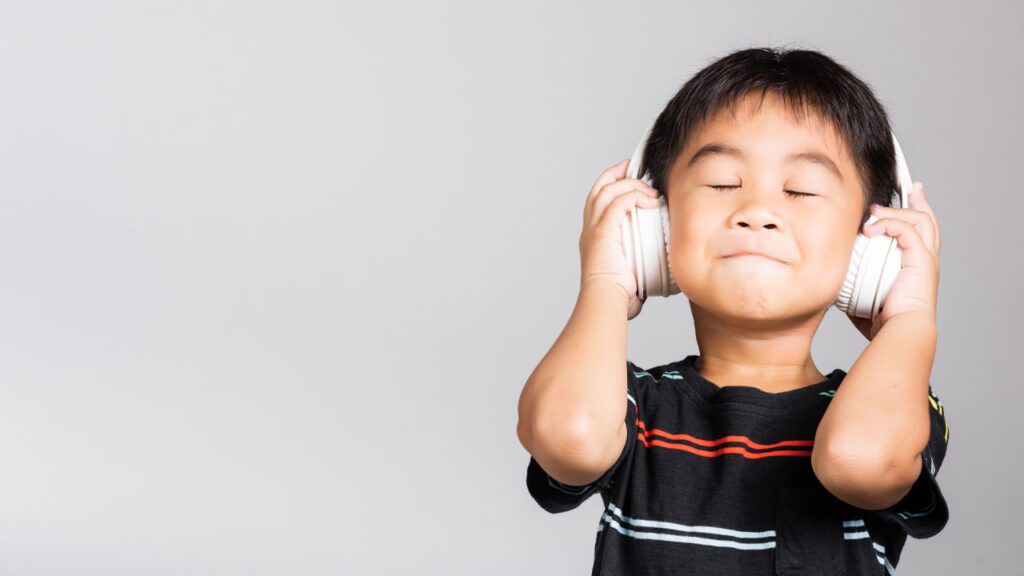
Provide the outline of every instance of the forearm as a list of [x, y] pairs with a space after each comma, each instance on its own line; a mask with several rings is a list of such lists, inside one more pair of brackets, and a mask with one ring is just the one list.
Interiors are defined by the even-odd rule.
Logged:
[[899, 500], [920, 471], [920, 455], [929, 438], [929, 419], [927, 394], [937, 341], [937, 333], [934, 316], [924, 312], [909, 312], [894, 316], [886, 322], [851, 368], [836, 392], [817, 429], [812, 457], [815, 472], [826, 487], [847, 501], [865, 508], [880, 508]]
[[628, 297], [621, 287], [606, 281], [592, 281], [582, 284], [573, 313], [556, 341], [535, 369], [524, 386], [519, 402], [519, 435], [524, 444], [540, 433], [567, 441], [593, 434], [611, 438], [625, 418], [625, 372], [627, 347], [627, 317]]

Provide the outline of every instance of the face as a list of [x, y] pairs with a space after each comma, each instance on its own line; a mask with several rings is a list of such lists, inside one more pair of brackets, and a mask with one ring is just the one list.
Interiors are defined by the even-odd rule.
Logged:
[[[768, 93], [759, 110], [760, 93], [749, 95], [736, 110], [736, 118], [726, 108], [711, 118], [691, 139], [672, 166], [667, 179], [670, 216], [670, 262], [676, 282], [691, 303], [715, 315], [737, 320], [777, 320], [822, 314], [836, 299], [847, 271], [863, 210], [863, 191], [851, 156], [839, 133], [811, 113], [800, 121], [775, 95]], [[727, 152], [705, 149], [715, 143]], [[753, 252], [767, 255], [733, 255], [739, 252]]]

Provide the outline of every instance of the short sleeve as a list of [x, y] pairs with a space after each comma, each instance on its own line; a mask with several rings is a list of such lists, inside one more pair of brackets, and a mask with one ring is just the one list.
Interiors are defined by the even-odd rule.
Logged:
[[875, 511], [875, 516], [885, 523], [896, 525], [911, 537], [919, 539], [932, 537], [940, 532], [947, 523], [949, 516], [948, 506], [937, 481], [936, 476], [944, 460], [949, 438], [949, 429], [944, 408], [941, 401], [929, 385], [928, 393], [930, 429], [929, 440], [922, 454], [922, 466], [919, 476], [906, 496], [891, 507], [881, 510]]
[[598, 479], [588, 485], [576, 486], [561, 483], [548, 474], [531, 455], [527, 470], [527, 485], [530, 495], [546, 512], [559, 513], [575, 509], [595, 493], [608, 487], [631, 454], [637, 441], [638, 398], [637, 393], [640, 387], [637, 374], [645, 373], [627, 360], [626, 372], [627, 380], [627, 393], [624, 399], [627, 405], [625, 420], [627, 431], [627, 438], [623, 449], [615, 463]]

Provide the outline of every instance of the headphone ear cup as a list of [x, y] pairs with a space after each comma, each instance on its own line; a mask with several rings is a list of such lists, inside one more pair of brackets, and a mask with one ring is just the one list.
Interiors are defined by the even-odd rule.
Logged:
[[857, 299], [861, 292], [858, 287], [862, 286], [858, 280], [861, 270], [860, 266], [870, 238], [859, 232], [855, 240], [846, 276], [834, 305], [841, 311], [850, 316], [859, 316], [855, 312]]
[[675, 280], [672, 270], [669, 256], [670, 234], [670, 230], [669, 211], [667, 203], [663, 196], [659, 196], [661, 204], [659, 207], [661, 224], [661, 260], [664, 264], [663, 269], [663, 275], [666, 285], [664, 292], [666, 296], [670, 296], [681, 292]]
[[638, 296], [642, 301], [651, 295], [667, 297], [679, 292], [669, 269], [668, 246], [668, 210], [666, 201], [663, 196], [659, 196], [659, 207], [651, 209], [638, 208], [634, 206], [623, 225], [623, 239], [628, 265], [635, 275], [638, 288]]
[[[860, 231], [856, 238], [846, 278], [834, 305], [850, 316], [874, 319], [881, 311], [902, 266], [902, 251], [896, 239], [883, 234], [868, 237]], [[903, 152], [895, 133], [890, 130], [895, 154], [898, 187], [891, 192], [890, 206], [894, 208], [906, 208], [910, 205], [908, 195], [913, 183]], [[880, 219], [872, 214], [864, 224], [870, 224]]]
[[[668, 235], [669, 231], [667, 201], [663, 195], [658, 195], [659, 207], [652, 209], [641, 209], [634, 206], [624, 220], [622, 236], [628, 267], [635, 275], [640, 301], [645, 300], [648, 295], [652, 294], [666, 297], [680, 292], [671, 273], [668, 257]], [[636, 148], [628, 164], [626, 177], [642, 179], [647, 185], [652, 185], [652, 179], [640, 171], [645, 163], [643, 159], [646, 146], [658, 119], [655, 119], [647, 129]]]
[[[882, 234], [872, 237], [858, 233], [852, 253], [848, 270], [841, 289], [834, 305], [849, 316], [874, 319], [882, 309], [885, 300], [902, 266], [902, 252], [895, 239]], [[864, 224], [869, 224], [879, 219], [873, 215]]]
[[622, 242], [627, 268], [633, 276], [637, 287], [637, 296], [641, 301], [645, 301], [647, 296], [643, 263], [645, 259], [643, 255], [644, 248], [640, 236], [640, 218], [637, 209], [634, 205], [622, 222]]

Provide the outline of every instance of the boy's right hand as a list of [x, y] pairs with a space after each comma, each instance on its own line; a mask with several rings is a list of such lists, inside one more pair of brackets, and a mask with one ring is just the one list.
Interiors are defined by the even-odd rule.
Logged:
[[581, 257], [581, 291], [588, 282], [608, 281], [619, 285], [628, 298], [627, 320], [634, 318], [641, 310], [643, 303], [637, 295], [638, 289], [635, 276], [628, 266], [622, 239], [622, 223], [633, 207], [651, 209], [659, 207], [658, 191], [640, 179], [625, 178], [630, 159], [626, 159], [606, 169], [595, 182], [590, 191], [585, 204], [582, 233], [579, 242]]

